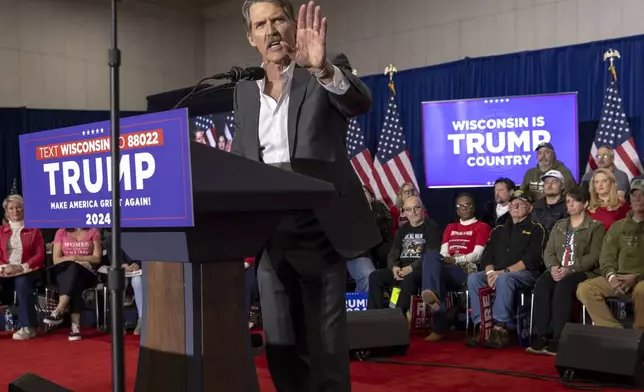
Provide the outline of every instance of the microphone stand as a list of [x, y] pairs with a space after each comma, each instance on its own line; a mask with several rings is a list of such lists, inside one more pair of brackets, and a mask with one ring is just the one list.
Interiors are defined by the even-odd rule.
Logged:
[[177, 109], [181, 108], [188, 103], [190, 99], [202, 96], [210, 93], [216, 91], [234, 87], [236, 84], [235, 82], [227, 83], [219, 85], [214, 86], [206, 87], [200, 90], [197, 90], [198, 87], [202, 85], [203, 81], [211, 78], [201, 80], [186, 96], [184, 96], [172, 109]]
[[125, 276], [124, 270], [121, 266], [121, 233], [120, 220], [121, 216], [120, 205], [120, 149], [119, 145], [120, 129], [120, 86], [119, 69], [121, 62], [121, 53], [118, 47], [118, 4], [121, 0], [111, 0], [111, 47], [109, 51], [111, 111], [110, 112], [111, 126], [111, 152], [112, 174], [112, 210], [111, 257], [108, 275], [108, 286], [110, 294], [112, 357], [112, 374], [113, 392], [125, 392], [124, 338], [123, 333], [124, 323], [123, 316]]
[[237, 83], [233, 82], [229, 82], [231, 83], [220, 84], [222, 85], [211, 86], [195, 92], [191, 97], [192, 98], [196, 98], [205, 95], [209, 94], [216, 91], [223, 90], [235, 87]]

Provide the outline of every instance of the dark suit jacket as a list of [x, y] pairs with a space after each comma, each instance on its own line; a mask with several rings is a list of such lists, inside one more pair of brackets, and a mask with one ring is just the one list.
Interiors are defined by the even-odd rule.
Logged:
[[[347, 78], [352, 86], [344, 95], [337, 95], [329, 92], [306, 70], [296, 66], [293, 75], [288, 112], [288, 136], [292, 171], [332, 183], [336, 189], [336, 194], [330, 203], [314, 211], [336, 251], [345, 258], [354, 258], [382, 241], [358, 178], [349, 160], [346, 149], [347, 118], [361, 115], [371, 108], [371, 94], [367, 87], [355, 76], [345, 55], [337, 55], [330, 60]], [[237, 154], [256, 161], [261, 159], [258, 131], [260, 106], [259, 89], [255, 81], [237, 83], [234, 94], [236, 129], [231, 151]]]

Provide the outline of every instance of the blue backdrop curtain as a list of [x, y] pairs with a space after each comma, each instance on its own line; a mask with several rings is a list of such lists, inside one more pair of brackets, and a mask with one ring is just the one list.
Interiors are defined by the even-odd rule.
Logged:
[[[0, 198], [4, 198], [10, 190], [15, 179], [19, 193], [21, 188], [19, 153], [18, 141], [21, 134], [85, 124], [109, 120], [110, 115], [109, 111], [86, 111], [64, 110], [49, 110], [18, 108], [0, 108]], [[123, 118], [142, 113], [136, 112], [121, 112]]]
[[[419, 184], [424, 184], [423, 143], [421, 102], [430, 101], [570, 92], [578, 92], [579, 147], [580, 169], [584, 171], [600, 113], [609, 75], [603, 57], [604, 52], [610, 48], [618, 50], [622, 57], [616, 63], [624, 106], [631, 125], [640, 157], [644, 157], [644, 132], [641, 119], [644, 109], [644, 35], [565, 47], [464, 60], [428, 67], [401, 71], [394, 76], [397, 103], [412, 162]], [[373, 107], [370, 113], [360, 119], [365, 133], [366, 144], [374, 154], [388, 103], [388, 75], [375, 75], [361, 78], [371, 89], [373, 96]], [[454, 198], [458, 193], [466, 191], [475, 195], [479, 212], [484, 201], [493, 197], [491, 188], [445, 189], [420, 190], [431, 216], [444, 226], [455, 218]], [[565, 146], [554, 146], [558, 148], [574, 148]]]
[[[584, 168], [594, 135], [608, 78], [607, 65], [602, 61], [604, 52], [610, 48], [618, 50], [622, 56], [616, 65], [626, 112], [632, 127], [639, 154], [643, 157], [644, 131], [641, 119], [644, 111], [644, 35], [551, 49], [464, 60], [435, 66], [403, 71], [395, 75], [396, 97], [414, 169], [420, 184], [424, 183], [421, 102], [428, 101], [565, 92], [578, 91], [578, 112], [580, 125], [579, 144], [580, 168]], [[0, 109], [0, 196], [6, 195], [14, 178], [20, 183], [18, 143], [18, 134], [108, 120], [108, 111], [83, 111], [19, 109]], [[362, 78], [373, 92], [373, 110], [361, 119], [367, 145], [374, 155], [388, 100], [388, 77], [381, 74]], [[485, 188], [465, 189], [421, 190], [423, 198], [432, 216], [443, 226], [454, 219], [454, 198], [458, 192], [469, 191], [475, 195], [480, 212], [482, 202], [492, 197], [492, 190]], [[137, 113], [123, 113], [124, 117]]]

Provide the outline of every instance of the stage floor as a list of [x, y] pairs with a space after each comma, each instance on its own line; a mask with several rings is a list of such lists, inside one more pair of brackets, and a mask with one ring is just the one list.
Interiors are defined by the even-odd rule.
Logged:
[[[69, 343], [65, 330], [27, 341], [12, 341], [11, 335], [0, 331], [0, 355], [3, 359], [0, 374], [0, 390], [6, 390], [8, 383], [26, 372], [31, 372], [75, 391], [111, 392], [110, 336], [89, 329], [84, 332], [83, 340]], [[402, 392], [426, 390], [459, 392], [485, 388], [507, 391], [540, 391], [547, 388], [549, 392], [570, 390], [556, 381], [547, 381], [450, 368], [358, 362], [352, 362], [352, 392]], [[490, 369], [532, 373], [556, 377], [555, 358], [525, 354], [521, 348], [511, 348], [497, 351], [479, 348], [466, 348], [462, 342], [462, 335], [457, 333], [438, 343], [427, 343], [418, 338], [414, 338], [406, 356], [394, 359], [405, 361], [460, 365]], [[132, 392], [135, 382], [139, 339], [128, 334], [125, 341], [126, 373], [127, 390]], [[264, 356], [259, 354], [255, 359], [262, 392], [274, 392]]]

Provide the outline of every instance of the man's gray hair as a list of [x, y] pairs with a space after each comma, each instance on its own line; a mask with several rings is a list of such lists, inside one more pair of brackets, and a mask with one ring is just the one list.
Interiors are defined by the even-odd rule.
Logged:
[[242, 8], [242, 14], [244, 23], [247, 31], [251, 31], [250, 9], [252, 5], [263, 2], [276, 4], [280, 6], [284, 11], [286, 15], [291, 21], [296, 22], [294, 8], [290, 0], [244, 0]]

